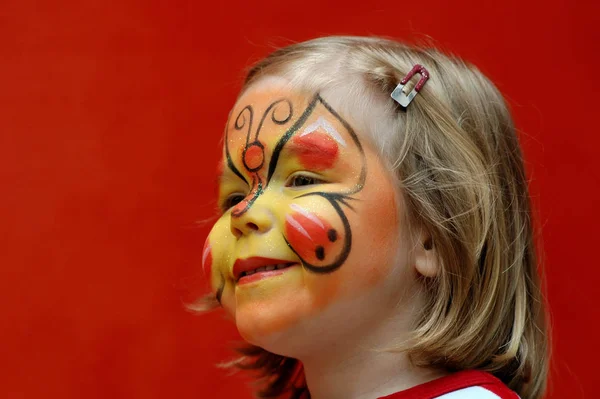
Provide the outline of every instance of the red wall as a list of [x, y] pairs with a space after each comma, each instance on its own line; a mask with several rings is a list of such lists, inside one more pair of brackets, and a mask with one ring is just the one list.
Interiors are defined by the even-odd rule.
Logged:
[[478, 64], [510, 99], [522, 137], [544, 240], [548, 291], [554, 326], [554, 364], [549, 398], [591, 398], [597, 350], [599, 264], [598, 260], [599, 188], [597, 106], [600, 34], [597, 2], [554, 0], [485, 2], [470, 0], [457, 7], [448, 0], [364, 2], [337, 7], [322, 1], [218, 3], [203, 7], [200, 1], [122, 1], [118, 2], [5, 0], [0, 3], [0, 250], [0, 396], [8, 398], [158, 398], [249, 397], [240, 376], [230, 377], [212, 365], [231, 356], [225, 344], [237, 338], [232, 326], [219, 312], [196, 318], [181, 306], [202, 292], [204, 282], [200, 267], [201, 249], [213, 210], [214, 174], [222, 129], [246, 64], [270, 51], [270, 46], [326, 34], [377, 34], [418, 41], [432, 38], [438, 45]]

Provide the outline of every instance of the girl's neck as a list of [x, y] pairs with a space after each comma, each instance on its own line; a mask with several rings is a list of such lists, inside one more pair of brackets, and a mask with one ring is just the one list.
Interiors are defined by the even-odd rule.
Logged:
[[374, 399], [395, 393], [440, 377], [444, 375], [441, 371], [430, 369], [418, 368], [410, 365], [406, 355], [397, 353], [355, 353], [327, 364], [323, 363], [314, 363], [304, 364], [304, 370], [311, 395], [311, 399]]
[[[445, 372], [434, 369], [417, 367], [412, 364], [405, 352], [393, 352], [376, 350], [375, 342], [395, 343], [402, 334], [398, 334], [398, 329], [388, 325], [384, 326], [367, 337], [363, 337], [360, 341], [351, 342], [347, 345], [336, 345], [331, 350], [323, 351], [314, 356], [302, 359], [308, 388], [311, 394], [311, 399], [373, 399], [392, 394], [443, 376]], [[393, 336], [381, 331], [394, 331]]]

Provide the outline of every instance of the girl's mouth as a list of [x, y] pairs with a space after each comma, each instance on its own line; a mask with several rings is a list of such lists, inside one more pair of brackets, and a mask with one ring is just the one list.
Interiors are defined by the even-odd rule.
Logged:
[[286, 269], [298, 263], [277, 259], [258, 257], [252, 257], [250, 258], [236, 260], [233, 270], [234, 279], [238, 285], [245, 284], [284, 273]]

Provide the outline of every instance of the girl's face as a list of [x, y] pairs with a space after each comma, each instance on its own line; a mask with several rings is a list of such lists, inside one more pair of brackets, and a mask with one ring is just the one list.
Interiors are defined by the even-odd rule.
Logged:
[[398, 288], [398, 273], [393, 271], [399, 263], [407, 262], [405, 241], [399, 221], [398, 205], [403, 203], [396, 198], [393, 179], [376, 154], [344, 118], [318, 95], [308, 96], [276, 86], [254, 85], [243, 95], [233, 109], [226, 128], [219, 189], [219, 204], [224, 211], [207, 238], [203, 256], [204, 267], [211, 270], [213, 288], [222, 305], [234, 318], [241, 335], [250, 342], [264, 347], [272, 334], [288, 333], [341, 304], [353, 302], [362, 297], [355, 312], [374, 312], [373, 291], [383, 299]]

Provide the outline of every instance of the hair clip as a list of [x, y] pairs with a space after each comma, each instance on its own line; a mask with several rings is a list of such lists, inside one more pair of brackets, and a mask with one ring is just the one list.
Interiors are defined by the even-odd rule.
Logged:
[[[391, 97], [397, 102], [404, 108], [406, 109], [411, 102], [425, 84], [429, 78], [429, 73], [422, 65], [416, 64], [409, 72], [400, 82], [391, 94]], [[411, 79], [417, 72], [422, 76], [413, 89], [409, 94], [405, 94], [403, 90], [405, 86]]]

